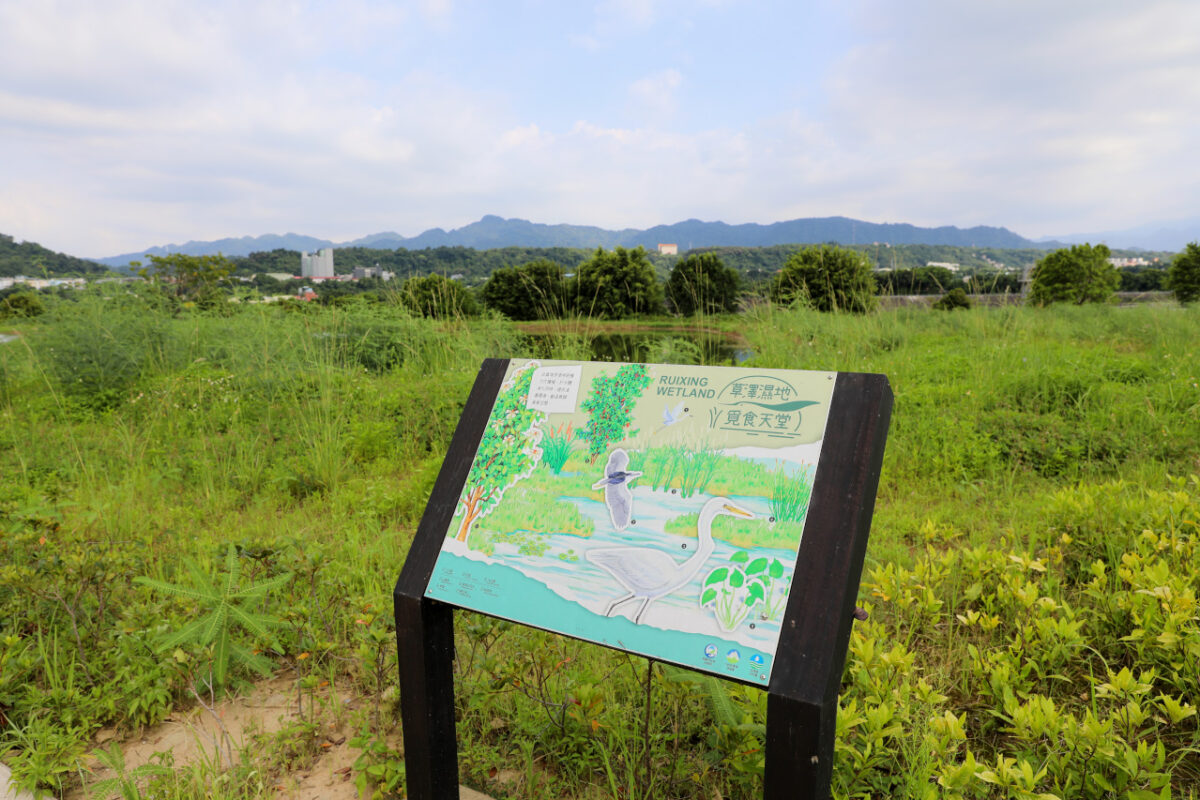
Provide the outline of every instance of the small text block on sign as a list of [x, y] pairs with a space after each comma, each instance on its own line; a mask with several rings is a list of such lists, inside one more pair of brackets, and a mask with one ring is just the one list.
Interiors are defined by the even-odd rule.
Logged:
[[542, 367], [535, 370], [531, 383], [527, 404], [528, 408], [540, 410], [549, 413], [571, 413], [575, 411], [579, 387], [581, 380], [581, 366], [564, 366]]

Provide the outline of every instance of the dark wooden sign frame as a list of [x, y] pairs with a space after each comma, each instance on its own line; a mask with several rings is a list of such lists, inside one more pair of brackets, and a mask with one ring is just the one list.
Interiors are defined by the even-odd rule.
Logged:
[[[886, 376], [861, 373], [837, 373], [822, 449], [769, 684], [765, 760], [764, 800], [829, 798], [832, 773], [837, 702], [894, 398]], [[458, 800], [459, 790], [453, 675], [453, 605], [424, 597], [425, 592], [509, 362], [503, 359], [486, 359], [476, 379], [394, 591], [394, 602], [408, 796], [414, 800]]]

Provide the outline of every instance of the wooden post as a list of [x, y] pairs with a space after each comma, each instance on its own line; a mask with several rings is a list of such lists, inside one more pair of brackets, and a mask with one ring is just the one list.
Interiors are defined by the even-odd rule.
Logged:
[[467, 401], [394, 591], [394, 608], [397, 636], [402, 721], [407, 773], [408, 796], [413, 800], [458, 800], [459, 790], [453, 678], [453, 623], [452, 606], [423, 597], [472, 462], [508, 364], [507, 360], [486, 359]]
[[819, 463], [769, 687], [764, 800], [827, 800], [830, 796], [837, 702], [890, 419], [893, 397], [886, 376], [856, 373], [838, 373]]

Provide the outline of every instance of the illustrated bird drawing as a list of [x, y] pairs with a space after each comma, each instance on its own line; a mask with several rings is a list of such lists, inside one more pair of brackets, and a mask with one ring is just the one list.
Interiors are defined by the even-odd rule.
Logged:
[[684, 402], [681, 401], [673, 407], [664, 406], [662, 418], [664, 423], [654, 432], [657, 433], [666, 428], [678, 423], [684, 419], [691, 417], [689, 409], [684, 406]]
[[632, 617], [635, 624], [640, 622], [652, 602], [677, 590], [688, 583], [700, 570], [713, 552], [715, 547], [711, 532], [712, 521], [718, 516], [723, 515], [752, 519], [755, 515], [725, 497], [714, 497], [703, 506], [698, 519], [698, 550], [683, 562], [677, 562], [668, 553], [653, 547], [624, 547], [591, 549], [586, 554], [586, 560], [609, 572], [628, 592], [609, 603], [604, 612], [604, 616], [610, 616], [619, 605], [632, 600], [641, 600], [641, 605]]
[[638, 471], [626, 472], [629, 461], [628, 453], [619, 448], [612, 451], [605, 467], [605, 477], [595, 483], [591, 488], [595, 490], [603, 489], [605, 502], [614, 528], [619, 531], [628, 527], [632, 518], [633, 495], [627, 484], [644, 474]]

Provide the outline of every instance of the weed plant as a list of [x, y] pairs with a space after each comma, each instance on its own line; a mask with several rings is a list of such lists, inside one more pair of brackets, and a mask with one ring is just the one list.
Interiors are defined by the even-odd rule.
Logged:
[[806, 516], [812, 489], [811, 473], [806, 471], [797, 476], [790, 475], [780, 468], [774, 474], [774, 483], [769, 501], [769, 507], [775, 522], [801, 522]]
[[[365, 785], [394, 786], [405, 768], [398, 750], [391, 588], [482, 358], [533, 355], [513, 325], [496, 319], [417, 319], [393, 304], [289, 309], [245, 305], [228, 318], [168, 307], [122, 289], [104, 297], [49, 298], [45, 315], [11, 323], [21, 338], [0, 346], [0, 755], [22, 786], [62, 792], [84, 781], [96, 730], [113, 725], [123, 737], [197, 702], [190, 689], [213, 658], [202, 639], [179, 640], [178, 652], [159, 647], [212, 608], [152, 588], [153, 581], [182, 586], [189, 561], [204, 575], [223, 575], [232, 543], [243, 587], [291, 576], [253, 603], [255, 612], [281, 621], [262, 655], [295, 681], [309, 724], [328, 714], [311, 702], [322, 683], [335, 680], [365, 700], [352, 724], [365, 754], [356, 773]], [[705, 327], [739, 326], [758, 366], [879, 372], [889, 376], [896, 400], [860, 602], [872, 616], [855, 627], [840, 699], [833, 787], [838, 798], [1194, 798], [1200, 795], [1197, 593], [1200, 445], [1200, 319], [1195, 308], [973, 308], [949, 315], [911, 309], [852, 318], [759, 307], [738, 318], [705, 318]], [[478, 615], [457, 612], [456, 673], [462, 779], [498, 798], [737, 797], [761, 793], [765, 693]], [[244, 752], [237, 767], [218, 757], [125, 778], [148, 797], [265, 797], [312, 743], [300, 729]], [[562, 354], [582, 358], [583, 322], [562, 322]], [[261, 650], [267, 641], [245, 628], [229, 628], [238, 645]], [[553, 493], [562, 481], [547, 467], [528, 484]], [[228, 675], [234, 684], [256, 675], [234, 659]], [[765, 468], [745, 473], [768, 493], [773, 479]], [[597, 471], [576, 452], [562, 469]]]

